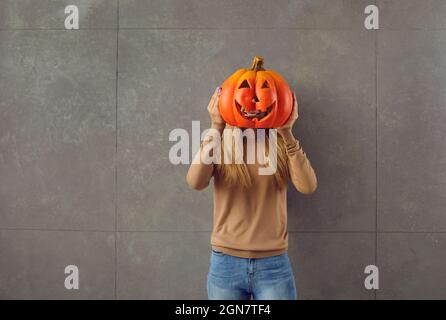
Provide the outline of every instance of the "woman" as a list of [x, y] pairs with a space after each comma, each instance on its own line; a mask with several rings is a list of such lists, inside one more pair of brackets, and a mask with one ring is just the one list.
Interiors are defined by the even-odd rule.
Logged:
[[[294, 94], [293, 112], [287, 123], [277, 130], [277, 169], [274, 175], [259, 175], [259, 160], [252, 164], [238, 164], [212, 163], [196, 160], [204, 157], [204, 145], [218, 143], [224, 145], [221, 140], [216, 142], [210, 134], [204, 138], [201, 147], [188, 171], [187, 182], [194, 189], [201, 190], [207, 187], [212, 177], [214, 178], [214, 206], [211, 259], [207, 282], [207, 291], [209, 299], [230, 299], [234, 300], [251, 299], [296, 299], [296, 288], [293, 270], [287, 253], [288, 245], [287, 220], [287, 180], [290, 179], [298, 191], [304, 194], [311, 194], [317, 189], [317, 178], [308, 158], [293, 135], [292, 128], [298, 117], [298, 105]], [[218, 101], [221, 89], [217, 88], [208, 106], [212, 128], [222, 134], [226, 126], [218, 110]]]

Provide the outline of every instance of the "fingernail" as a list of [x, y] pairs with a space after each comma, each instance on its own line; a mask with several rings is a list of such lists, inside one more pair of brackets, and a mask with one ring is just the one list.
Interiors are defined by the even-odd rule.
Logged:
[[219, 86], [217, 88], [217, 92], [220, 93], [222, 88]]

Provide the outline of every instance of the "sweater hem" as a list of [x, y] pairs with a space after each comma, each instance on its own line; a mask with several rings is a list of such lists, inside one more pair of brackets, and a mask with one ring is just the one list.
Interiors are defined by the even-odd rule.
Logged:
[[258, 250], [249, 250], [229, 248], [227, 247], [216, 245], [212, 245], [212, 249], [218, 251], [222, 252], [228, 255], [244, 258], [261, 258], [275, 256], [280, 255], [287, 252], [289, 248], [283, 248], [281, 249], [260, 251]]

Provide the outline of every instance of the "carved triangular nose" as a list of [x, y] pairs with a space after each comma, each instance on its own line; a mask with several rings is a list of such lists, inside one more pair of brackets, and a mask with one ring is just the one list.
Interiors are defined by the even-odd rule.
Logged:
[[252, 100], [253, 104], [254, 103], [260, 102], [259, 101], [256, 95], [255, 95], [253, 99]]

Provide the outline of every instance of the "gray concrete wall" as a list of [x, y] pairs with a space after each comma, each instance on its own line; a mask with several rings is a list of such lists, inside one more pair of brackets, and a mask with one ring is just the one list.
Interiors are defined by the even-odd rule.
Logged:
[[[446, 6], [443, 0], [418, 1], [412, 0], [280, 0], [276, 1], [160, 0], [0, 0], [0, 298], [129, 299], [206, 298], [205, 283], [209, 264], [212, 199], [211, 189], [201, 193], [188, 189], [184, 179], [188, 166], [174, 166], [168, 161], [169, 133], [173, 128], [191, 129], [191, 120], [201, 120], [203, 130], [209, 123], [206, 106], [212, 92], [234, 69], [249, 65], [253, 55], [264, 55], [267, 67], [281, 71], [296, 92], [300, 102], [300, 116], [295, 131], [318, 174], [319, 188], [311, 197], [289, 190], [289, 252], [296, 275], [299, 299], [343, 299], [446, 298], [446, 138], [446, 54]], [[364, 29], [364, 7], [375, 2], [380, 7], [380, 31]], [[371, 292], [364, 288], [364, 267], [375, 263], [380, 269], [380, 290]], [[70, 3], [80, 7], [80, 30], [64, 30], [64, 7]], [[64, 268], [73, 264], [80, 268], [80, 290], [66, 290]]]

